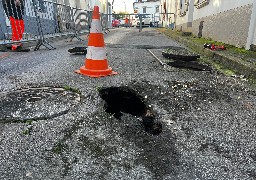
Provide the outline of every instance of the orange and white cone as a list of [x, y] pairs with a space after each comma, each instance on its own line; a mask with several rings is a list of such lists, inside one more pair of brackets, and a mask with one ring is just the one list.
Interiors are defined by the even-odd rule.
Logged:
[[80, 69], [74, 72], [81, 74], [91, 77], [101, 77], [118, 74], [117, 73], [117, 72], [112, 71], [112, 68], [108, 66], [108, 65], [105, 46], [101, 23], [100, 20], [99, 8], [98, 6], [94, 6], [94, 10], [93, 12], [91, 25], [90, 32], [88, 40], [88, 44], [86, 57], [84, 66], [80, 67]]

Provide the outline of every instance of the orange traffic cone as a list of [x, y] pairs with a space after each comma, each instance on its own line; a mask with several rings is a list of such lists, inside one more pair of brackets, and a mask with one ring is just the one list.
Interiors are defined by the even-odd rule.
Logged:
[[85, 65], [81, 67], [80, 68], [79, 70], [75, 71], [77, 73], [92, 77], [101, 77], [118, 74], [117, 73], [117, 72], [112, 71], [112, 68], [108, 66], [108, 65], [105, 46], [104, 40], [101, 23], [100, 20], [99, 8], [98, 6], [94, 6], [94, 10], [93, 12], [91, 25], [90, 32], [88, 40], [87, 55], [86, 53]]

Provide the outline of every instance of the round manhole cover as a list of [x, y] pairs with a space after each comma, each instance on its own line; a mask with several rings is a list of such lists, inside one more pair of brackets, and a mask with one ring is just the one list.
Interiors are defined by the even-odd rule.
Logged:
[[0, 121], [20, 121], [42, 119], [46, 119], [56, 117], [65, 114], [76, 104], [80, 101], [80, 95], [72, 91], [68, 91], [63, 88], [44, 87], [42, 88], [34, 88], [24, 89], [2, 95], [0, 97]]

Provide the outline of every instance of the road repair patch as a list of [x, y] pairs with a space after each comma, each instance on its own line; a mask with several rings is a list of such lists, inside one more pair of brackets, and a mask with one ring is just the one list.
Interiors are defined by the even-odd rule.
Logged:
[[196, 71], [210, 71], [213, 69], [208, 65], [206, 65], [196, 61], [171, 61], [167, 63], [169, 65], [176, 68], [181, 68], [188, 69]]
[[31, 88], [19, 90], [12, 92], [0, 95], [0, 122], [9, 122], [18, 121], [35, 120], [46, 119], [56, 117], [65, 114], [75, 105], [80, 102], [80, 94], [69, 89], [62, 88], [48, 87], [44, 87], [40, 88]]

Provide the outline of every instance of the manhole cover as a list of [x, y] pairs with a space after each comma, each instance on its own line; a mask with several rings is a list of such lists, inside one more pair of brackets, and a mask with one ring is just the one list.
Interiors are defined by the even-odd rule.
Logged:
[[24, 89], [6, 94], [0, 96], [0, 121], [20, 121], [42, 119], [46, 119], [56, 117], [67, 113], [70, 109], [72, 107], [80, 101], [80, 95], [72, 91], [68, 91], [62, 88], [45, 87], [41, 88], [34, 88]]
[[105, 108], [107, 113], [112, 113], [115, 118], [120, 119], [123, 114], [123, 113], [127, 113], [137, 117], [141, 117], [142, 121], [142, 123], [146, 131], [153, 134], [158, 134], [162, 132], [162, 125], [160, 122], [156, 122], [155, 119], [155, 113], [142, 101], [142, 97], [138, 95], [135, 91], [127, 87], [112, 87], [108, 88], [103, 88], [100, 90], [100, 94], [101, 98], [105, 101]]

